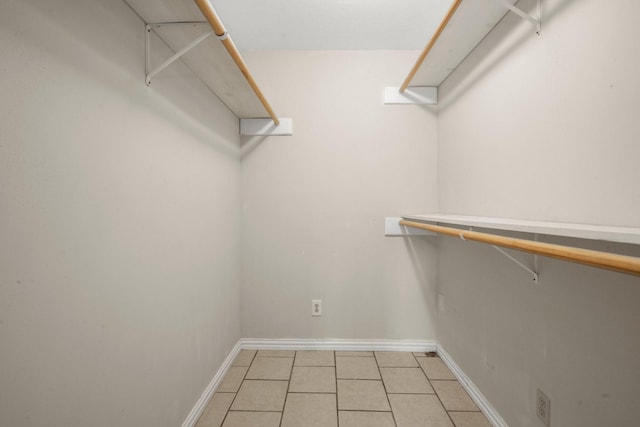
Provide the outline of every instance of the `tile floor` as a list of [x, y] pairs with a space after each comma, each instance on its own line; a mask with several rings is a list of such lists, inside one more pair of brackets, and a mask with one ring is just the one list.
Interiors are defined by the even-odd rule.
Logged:
[[292, 351], [241, 350], [195, 427], [403, 427], [492, 427], [439, 357], [432, 353], [388, 352], [306, 351]]

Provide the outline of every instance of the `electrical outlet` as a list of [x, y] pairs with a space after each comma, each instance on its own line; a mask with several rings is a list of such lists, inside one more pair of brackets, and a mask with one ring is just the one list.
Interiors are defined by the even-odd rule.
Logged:
[[548, 396], [543, 393], [539, 388], [536, 396], [536, 413], [539, 419], [543, 422], [545, 426], [550, 427], [550, 400]]
[[312, 316], [322, 316], [322, 300], [312, 300]]

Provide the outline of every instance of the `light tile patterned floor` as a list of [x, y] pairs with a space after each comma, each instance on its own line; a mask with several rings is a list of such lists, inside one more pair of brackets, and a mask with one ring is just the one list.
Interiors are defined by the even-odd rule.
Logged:
[[241, 350], [195, 427], [417, 427], [421, 426], [442, 427], [491, 427], [488, 421], [439, 357], [433, 353], [317, 351], [269, 351]]

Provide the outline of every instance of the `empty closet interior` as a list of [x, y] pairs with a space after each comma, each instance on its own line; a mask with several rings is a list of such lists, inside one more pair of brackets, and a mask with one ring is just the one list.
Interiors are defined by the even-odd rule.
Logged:
[[[195, 426], [223, 381], [242, 358], [283, 353], [292, 358], [316, 357], [312, 350], [333, 350], [335, 359], [366, 351], [384, 378], [385, 358], [409, 356], [412, 369], [428, 371], [440, 359], [493, 426], [540, 427], [540, 391], [551, 401], [550, 426], [637, 425], [640, 400], [640, 171], [640, 59], [638, 53], [640, 3], [629, 0], [456, 0], [402, 1], [62, 0], [2, 0], [0, 10], [0, 426]], [[402, 425], [389, 406], [390, 422]]]

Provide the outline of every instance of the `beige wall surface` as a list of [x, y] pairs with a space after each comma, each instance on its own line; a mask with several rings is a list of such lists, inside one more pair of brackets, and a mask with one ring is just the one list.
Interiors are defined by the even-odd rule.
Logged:
[[[439, 211], [451, 213], [636, 226], [640, 217], [638, 104], [640, 64], [637, 54], [639, 3], [633, 1], [543, 0], [543, 34], [535, 37], [527, 23], [509, 14], [443, 85], [437, 116], [434, 107], [382, 105], [383, 87], [400, 85], [416, 57], [417, 52], [249, 52], [244, 58], [279, 116], [293, 118], [294, 136], [239, 139], [237, 119], [178, 62], [146, 87], [144, 83], [144, 26], [123, 3], [103, 0], [54, 2], [6, 0], [0, 3], [0, 408], [0, 425], [176, 426], [182, 422], [238, 338], [438, 339], [511, 426], [538, 426], [534, 411], [535, 388], [542, 388], [552, 399], [552, 426], [635, 425], [640, 404], [640, 340], [640, 287], [637, 278], [557, 261], [542, 260], [540, 285], [491, 247], [453, 240], [384, 238], [384, 216]], [[638, 247], [545, 237], [548, 241], [639, 255]], [[323, 300], [323, 317], [311, 317], [311, 299]], [[533, 8], [532, 0], [522, 0], [519, 7]]]
[[[595, 0], [544, 0], [542, 8], [542, 35], [536, 36], [531, 25], [511, 12], [502, 22], [441, 87], [438, 123], [439, 169], [439, 209], [444, 212], [477, 215], [626, 226], [640, 226], [640, 191], [638, 170], [640, 127], [638, 98], [640, 94], [640, 63], [636, 43], [640, 36], [640, 28], [635, 17], [640, 7], [638, 2], [630, 0], [603, 2]], [[522, 1], [520, 7], [535, 10], [534, 2]]]
[[[542, 35], [536, 36], [529, 24], [510, 13], [442, 86], [438, 122], [439, 210], [460, 214], [631, 226], [640, 227], [640, 147], [639, 94], [640, 59], [638, 53], [640, 3], [632, 1], [543, 1]], [[541, 284], [534, 284], [527, 273], [488, 246], [442, 238], [439, 248], [438, 279], [438, 334], [440, 342], [511, 426], [540, 426], [534, 407], [537, 387], [551, 396], [551, 426], [578, 427], [638, 424], [640, 402], [640, 339], [640, 282], [637, 277], [541, 258]], [[546, 241], [640, 256], [639, 247], [544, 237]], [[525, 10], [533, 10], [535, 2], [528, 0], [517, 3]], [[532, 256], [518, 255], [526, 263], [532, 264]]]
[[240, 260], [240, 162], [237, 118], [178, 64], [156, 78], [150, 88], [144, 84], [144, 24], [122, 1], [4, 1], [0, 7], [0, 426], [180, 426], [240, 335], [239, 300]]
[[[382, 105], [384, 86], [399, 86], [417, 56], [416, 52], [371, 51], [309, 52], [247, 52], [245, 59], [278, 114], [293, 119], [294, 135], [290, 137], [248, 138], [243, 141], [243, 192], [244, 210], [242, 320], [244, 337], [259, 338], [435, 339], [434, 301], [435, 257], [433, 244], [423, 238], [406, 243], [402, 239], [384, 238], [384, 217], [436, 209], [436, 116], [430, 107]], [[323, 300], [323, 317], [311, 318], [311, 299]]]

